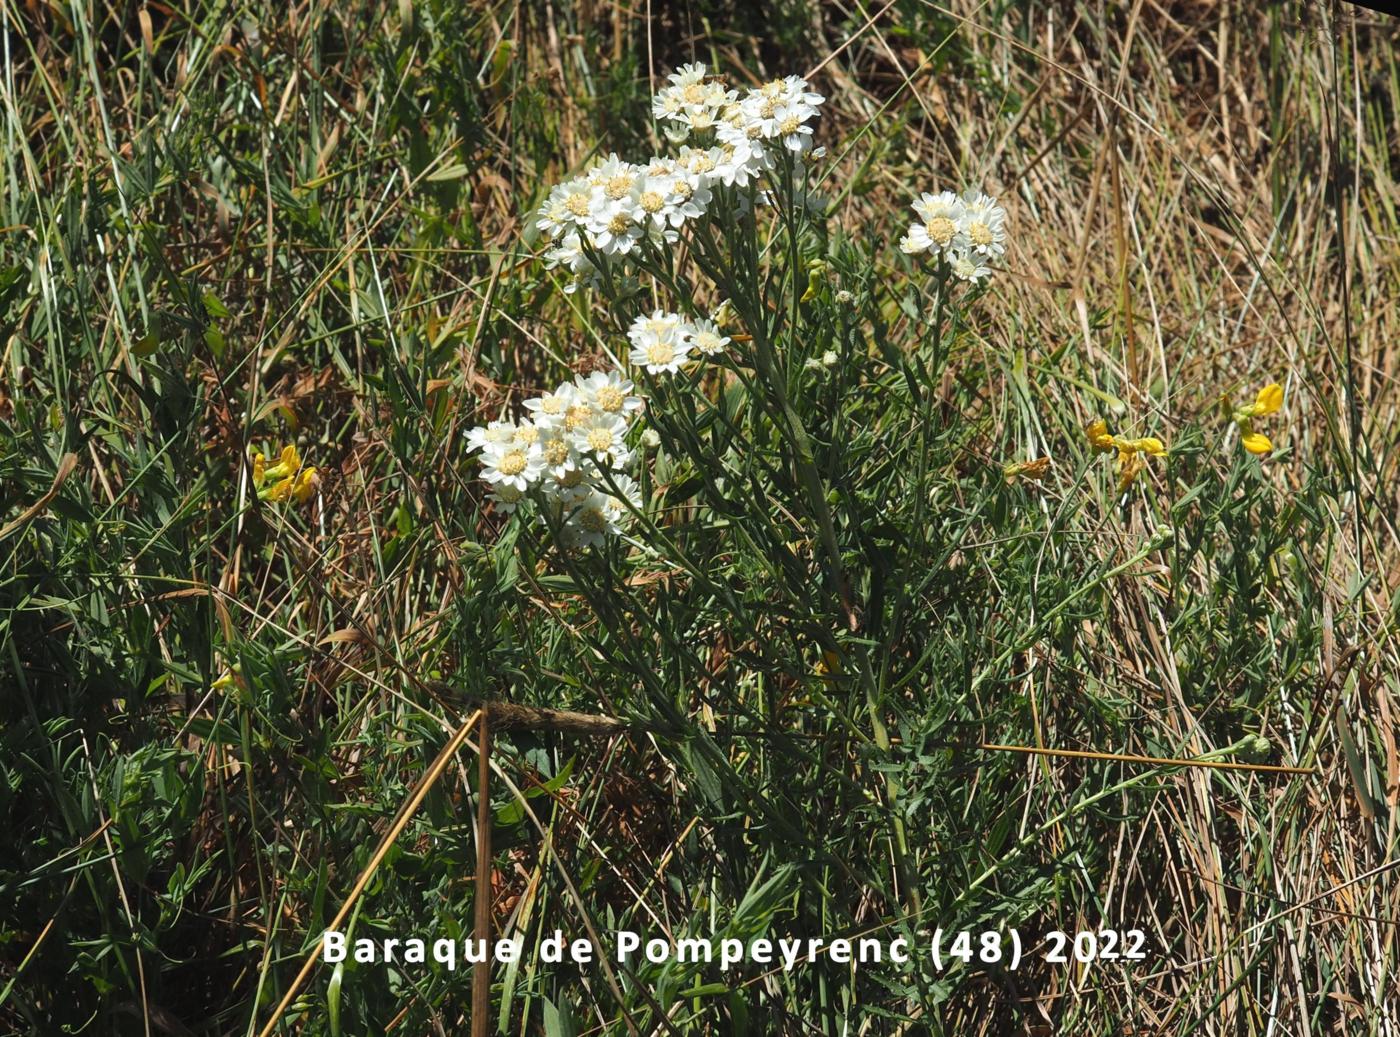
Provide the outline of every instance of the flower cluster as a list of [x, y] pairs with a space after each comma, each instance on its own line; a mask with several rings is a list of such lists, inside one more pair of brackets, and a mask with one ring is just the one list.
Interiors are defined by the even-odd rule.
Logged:
[[294, 499], [299, 503], [304, 503], [314, 494], [321, 481], [315, 466], [303, 466], [295, 445], [287, 445], [281, 451], [277, 463], [268, 465], [269, 458], [257, 448], [249, 452], [253, 470], [253, 483], [259, 499], [274, 502]]
[[1100, 452], [1111, 453], [1116, 451], [1120, 493], [1126, 490], [1146, 467], [1146, 457], [1164, 457], [1167, 451], [1162, 441], [1152, 436], [1133, 439], [1108, 433], [1105, 420], [1092, 421], [1085, 429], [1086, 436], [1091, 446]]
[[633, 393], [634, 384], [616, 371], [595, 371], [524, 402], [530, 416], [520, 421], [498, 420], [468, 431], [468, 448], [479, 454], [483, 478], [492, 486], [492, 498], [503, 512], [513, 512], [533, 490], [562, 525], [569, 545], [582, 547], [603, 542], [606, 535], [619, 533], [629, 511], [641, 508], [638, 486], [627, 470], [634, 454], [627, 440], [644, 401]]
[[[637, 165], [611, 154], [574, 178], [554, 186], [536, 215], [535, 228], [551, 239], [546, 264], [569, 269], [574, 278], [566, 290], [598, 282], [602, 266], [647, 247], [658, 248], [678, 241], [684, 225], [707, 215], [717, 196], [733, 188], [746, 188], [777, 167], [777, 156], [784, 151], [799, 160], [812, 149], [813, 123], [824, 100], [800, 77], [790, 76], [747, 91], [742, 97], [717, 77], [708, 77], [704, 64], [692, 64], [672, 73], [653, 101], [653, 113], [666, 123], [667, 137], [683, 145], [675, 156], [657, 156]], [[739, 211], [753, 202], [749, 195], [725, 194], [726, 205]]]
[[651, 374], [674, 373], [697, 353], [708, 358], [722, 353], [731, 340], [721, 332], [714, 319], [688, 321], [679, 314], [658, 310], [651, 314], [638, 316], [628, 329], [628, 338], [632, 348], [629, 354], [630, 362]]
[[1245, 450], [1255, 455], [1261, 456], [1270, 453], [1274, 446], [1268, 436], [1253, 429], [1253, 418], [1274, 414], [1281, 408], [1284, 398], [1283, 388], [1276, 383], [1271, 383], [1259, 391], [1253, 403], [1234, 409], [1231, 418], [1240, 431], [1240, 441]]
[[989, 263], [1004, 254], [1006, 245], [1005, 211], [994, 199], [974, 188], [960, 196], [948, 191], [936, 195], [925, 193], [911, 205], [918, 218], [899, 242], [902, 251], [911, 255], [928, 253], [947, 263], [955, 277], [975, 283], [989, 276], [991, 271]]

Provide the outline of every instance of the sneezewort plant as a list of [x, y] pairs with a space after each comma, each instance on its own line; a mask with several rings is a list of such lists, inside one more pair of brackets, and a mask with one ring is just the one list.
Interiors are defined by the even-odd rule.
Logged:
[[[913, 342], [865, 341], [861, 308], [876, 305], [875, 257], [829, 229], [825, 204], [813, 189], [814, 127], [823, 98], [795, 76], [739, 94], [694, 65], [675, 72], [653, 103], [677, 152], [634, 164], [613, 154], [549, 191], [533, 227], [552, 241], [545, 263], [569, 272], [565, 291], [591, 320], [616, 368], [606, 376], [635, 386], [636, 413], [602, 426], [586, 412], [576, 416], [589, 433], [558, 438], [552, 429], [589, 405], [581, 383], [526, 400], [528, 415], [508, 416], [471, 433], [498, 508], [514, 511], [528, 501], [544, 536], [522, 536], [524, 548], [567, 573], [608, 634], [583, 635], [634, 673], [657, 720], [690, 742], [728, 789], [744, 791], [745, 807], [773, 820], [784, 815], [743, 781], [729, 760], [687, 716], [692, 705], [689, 681], [707, 673], [703, 642], [723, 632], [745, 670], [794, 675], [807, 697], [852, 736], [863, 767], [882, 784], [892, 879], [860, 878], [918, 912], [923, 895], [887, 725], [908, 631], [908, 601], [886, 593], [887, 568], [868, 539], [889, 510], [914, 532], [899, 559], [915, 592], [929, 581], [928, 553], [939, 524], [928, 517], [936, 491], [930, 455], [945, 438], [931, 404], [965, 307], [977, 299], [1005, 245], [1005, 213], [981, 192], [922, 198], [914, 205], [922, 220], [905, 252], [929, 251], [932, 303], [913, 329]], [[682, 572], [692, 593], [649, 598], [630, 586], [629, 574], [656, 564]], [[735, 697], [720, 697], [710, 708], [747, 713], [752, 727], [783, 722], [776, 701], [758, 713]], [[717, 577], [716, 558], [762, 558], [763, 569]], [[898, 467], [871, 448], [891, 434], [901, 443]], [[872, 348], [896, 359], [893, 369], [869, 366]], [[673, 676], [653, 672], [658, 657], [679, 668]], [[633, 484], [626, 463], [644, 457]], [[658, 445], [642, 451], [642, 428]]]

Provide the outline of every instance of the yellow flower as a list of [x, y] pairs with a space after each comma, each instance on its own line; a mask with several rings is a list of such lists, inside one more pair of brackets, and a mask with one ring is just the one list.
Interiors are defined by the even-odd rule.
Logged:
[[1166, 454], [1166, 447], [1160, 440], [1154, 437], [1144, 437], [1132, 440], [1119, 439], [1117, 444], [1121, 452], [1126, 447], [1131, 447], [1131, 452], [1139, 452], [1159, 457]]
[[1167, 449], [1164, 443], [1156, 437], [1131, 438], [1110, 434], [1104, 420], [1098, 418], [1085, 428], [1086, 436], [1094, 449], [1104, 452], [1117, 451], [1117, 469], [1119, 477], [1119, 492], [1125, 491], [1146, 467], [1144, 456], [1159, 457], [1166, 455]]
[[1099, 419], [1090, 423], [1085, 430], [1086, 436], [1089, 442], [1095, 449], [1107, 452], [1115, 448], [1114, 437], [1107, 432], [1106, 421]]
[[314, 466], [309, 466], [297, 474], [290, 492], [299, 503], [305, 503], [315, 492], [320, 482], [319, 474]]
[[1270, 383], [1258, 392], [1253, 403], [1246, 405], [1235, 410], [1232, 417], [1240, 432], [1241, 444], [1248, 452], [1257, 456], [1265, 455], [1273, 451], [1273, 444], [1268, 436], [1253, 429], [1253, 418], [1275, 414], [1281, 407], [1284, 400], [1284, 391], [1278, 383]]
[[1274, 447], [1268, 436], [1258, 432], [1242, 430], [1241, 443], [1248, 452], [1257, 455], [1264, 455], [1270, 453]]
[[828, 649], [822, 652], [821, 658], [813, 667], [815, 674], [825, 679], [834, 679], [836, 675], [840, 674], [843, 668], [841, 655], [834, 650]]
[[277, 465], [268, 466], [266, 457], [261, 451], [256, 449], [251, 452], [254, 485], [260, 499], [275, 502], [292, 498], [303, 503], [312, 496], [320, 481], [315, 467], [304, 468], [295, 445], [287, 445], [281, 451]]
[[1126, 491], [1146, 467], [1146, 463], [1137, 451], [1120, 453], [1118, 463], [1118, 473], [1119, 477], [1118, 490], [1120, 494]]
[[1265, 416], [1277, 412], [1283, 404], [1284, 396], [1282, 387], [1276, 383], [1271, 383], [1259, 391], [1252, 409], [1252, 416]]
[[293, 477], [302, 465], [295, 445], [287, 445], [282, 449], [278, 464], [266, 470], [265, 474], [266, 480], [278, 480]]

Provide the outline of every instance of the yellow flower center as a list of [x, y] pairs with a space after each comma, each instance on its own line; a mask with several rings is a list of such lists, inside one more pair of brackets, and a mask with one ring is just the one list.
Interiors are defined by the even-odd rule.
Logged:
[[675, 352], [671, 344], [664, 341], [657, 341], [648, 345], [646, 349], [646, 356], [649, 363], [655, 365], [666, 365], [673, 361]]
[[951, 241], [957, 230], [952, 220], [944, 216], [937, 216], [926, 223], [926, 230], [930, 238], [941, 245], [946, 245]]
[[591, 419], [591, 408], [585, 404], [575, 404], [569, 408], [565, 415], [564, 422], [565, 429], [574, 430], [581, 427]]
[[971, 223], [968, 229], [969, 238], [975, 245], [984, 246], [992, 243], [993, 237], [991, 230], [986, 223], [979, 221]]
[[721, 348], [720, 339], [716, 334], [706, 331], [702, 331], [696, 337], [695, 341], [697, 347], [703, 352], [708, 354], [716, 352]]
[[689, 199], [693, 193], [693, 189], [690, 183], [685, 180], [677, 180], [673, 187], [674, 192], [683, 199]]
[[598, 452], [605, 452], [611, 449], [613, 442], [612, 433], [606, 428], [595, 428], [588, 433], [587, 441], [591, 449]]
[[691, 83], [684, 88], [682, 95], [686, 104], [697, 105], [705, 102], [705, 91], [703, 85], [698, 83]]
[[585, 530], [595, 533], [601, 533], [607, 531], [607, 518], [599, 508], [586, 508], [579, 513], [577, 521]]
[[564, 440], [554, 440], [547, 445], [544, 452], [547, 461], [552, 465], [563, 464], [569, 457], [569, 446]]
[[615, 234], [620, 234], [626, 231], [630, 224], [630, 218], [624, 213], [617, 213], [609, 219], [608, 227], [611, 232]]
[[565, 205], [569, 213], [576, 217], [581, 218], [588, 217], [590, 210], [590, 197], [586, 192], [572, 192], [565, 201]]
[[512, 450], [502, 456], [497, 465], [498, 471], [507, 476], [513, 476], [522, 473], [527, 465], [526, 454], [521, 450]]
[[605, 185], [605, 192], [609, 198], [616, 200], [626, 196], [631, 190], [635, 179], [629, 174], [619, 174], [610, 178]]
[[562, 402], [557, 395], [550, 394], [541, 398], [540, 405], [540, 409], [545, 413], [551, 415], [556, 415], [562, 412], [563, 406]]
[[797, 132], [801, 124], [799, 119], [793, 115], [789, 115], [782, 120], [779, 125], [779, 130], [780, 134], [785, 136], [793, 134]]
[[514, 433], [514, 442], [524, 445], [528, 445], [537, 441], [539, 433], [536, 427], [529, 425], [517, 427]]
[[644, 211], [654, 214], [662, 209], [664, 205], [664, 199], [661, 194], [654, 191], [648, 191], [641, 194], [640, 203]]
[[623, 407], [625, 398], [623, 392], [615, 386], [608, 385], [597, 391], [595, 398], [598, 405], [605, 412], [614, 413], [620, 411]]
[[583, 473], [581, 469], [575, 469], [566, 473], [561, 477], [557, 481], [560, 486], [567, 489], [576, 487], [582, 483], [583, 479]]

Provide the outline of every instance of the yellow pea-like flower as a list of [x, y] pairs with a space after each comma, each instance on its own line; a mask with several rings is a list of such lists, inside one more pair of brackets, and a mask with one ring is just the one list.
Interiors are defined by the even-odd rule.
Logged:
[[253, 470], [253, 480], [259, 499], [274, 502], [292, 499], [303, 503], [313, 495], [320, 482], [317, 470], [309, 466], [304, 468], [296, 447], [290, 444], [282, 448], [277, 464], [269, 466], [266, 457], [261, 450], [253, 449], [250, 454]]
[[1086, 437], [1093, 448], [1102, 452], [1117, 451], [1117, 469], [1119, 477], [1119, 492], [1126, 490], [1146, 467], [1145, 457], [1159, 457], [1167, 455], [1167, 447], [1159, 438], [1150, 436], [1137, 438], [1129, 438], [1108, 433], [1105, 420], [1099, 419], [1090, 423], [1085, 429]]
[[1240, 432], [1240, 442], [1245, 450], [1257, 456], [1266, 455], [1272, 451], [1273, 445], [1269, 437], [1253, 429], [1253, 418], [1274, 414], [1280, 409], [1284, 401], [1284, 391], [1278, 383], [1271, 383], [1260, 389], [1253, 402], [1235, 410], [1232, 417]]
[[1252, 409], [1252, 416], [1263, 416], [1275, 413], [1281, 408], [1284, 398], [1283, 388], [1278, 383], [1271, 383], [1259, 391]]
[[319, 474], [314, 466], [308, 466], [300, 471], [293, 482], [290, 492], [299, 503], [305, 503], [315, 492], [320, 482]]
[[1120, 454], [1118, 465], [1119, 482], [1117, 492], [1121, 493], [1126, 491], [1146, 467], [1146, 463], [1138, 452], [1134, 451]]
[[278, 480], [293, 477], [302, 465], [295, 445], [289, 444], [282, 449], [278, 464], [266, 470], [265, 478], [269, 480]]
[[1162, 441], [1154, 437], [1145, 437], [1137, 439], [1120, 441], [1120, 451], [1124, 445], [1131, 446], [1133, 452], [1140, 452], [1155, 456], [1165, 456], [1166, 448]]
[[1273, 449], [1273, 445], [1269, 437], [1261, 433], [1251, 431], [1242, 433], [1241, 443], [1246, 450], [1255, 455], [1262, 455], [1270, 453]]
[[1115, 448], [1114, 437], [1107, 432], [1106, 422], [1100, 418], [1088, 424], [1085, 429], [1086, 436], [1091, 446], [1100, 451], [1109, 451]]

